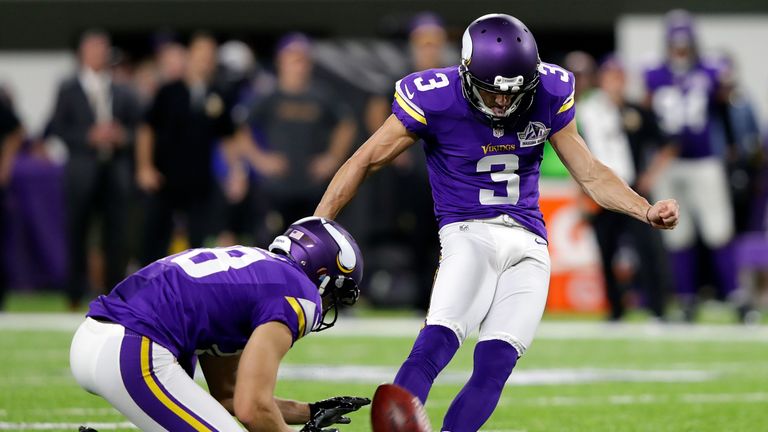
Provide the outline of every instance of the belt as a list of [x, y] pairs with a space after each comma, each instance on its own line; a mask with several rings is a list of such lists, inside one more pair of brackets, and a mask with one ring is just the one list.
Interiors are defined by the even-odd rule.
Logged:
[[487, 223], [506, 226], [511, 227], [518, 227], [525, 228], [511, 216], [506, 214], [502, 214], [493, 218], [483, 219], [475, 219], [471, 221], [478, 222]]

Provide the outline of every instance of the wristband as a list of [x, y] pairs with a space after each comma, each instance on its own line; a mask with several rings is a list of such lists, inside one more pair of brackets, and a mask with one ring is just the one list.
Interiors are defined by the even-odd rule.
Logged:
[[652, 207], [653, 206], [649, 206], [649, 207], [646, 212], [646, 219], [649, 225], [653, 226], [653, 224], [650, 219], [649, 217], [649, 213]]

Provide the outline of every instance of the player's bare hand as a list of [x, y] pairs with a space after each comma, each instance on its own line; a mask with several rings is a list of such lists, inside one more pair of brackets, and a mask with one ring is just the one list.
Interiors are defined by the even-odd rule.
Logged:
[[652, 227], [662, 229], [672, 229], [677, 225], [679, 217], [679, 206], [675, 199], [668, 199], [666, 200], [659, 201], [649, 208], [646, 215], [648, 221]]
[[162, 174], [158, 170], [150, 166], [148, 167], [139, 167], [137, 170], [136, 179], [138, 187], [143, 191], [149, 193], [154, 193], [160, 188], [164, 180]]

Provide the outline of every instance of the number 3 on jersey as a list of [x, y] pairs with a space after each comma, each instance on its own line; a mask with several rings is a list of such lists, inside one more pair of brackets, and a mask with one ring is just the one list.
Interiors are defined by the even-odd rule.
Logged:
[[479, 200], [481, 205], [514, 205], [518, 202], [520, 193], [519, 188], [520, 178], [516, 173], [519, 167], [519, 157], [513, 154], [504, 154], [500, 155], [492, 155], [484, 157], [477, 162], [477, 173], [491, 172], [492, 166], [498, 165], [504, 166], [501, 171], [492, 172], [490, 175], [492, 181], [497, 182], [506, 182], [506, 187], [507, 195], [496, 195], [496, 191], [489, 189], [481, 189], [479, 192]]
[[427, 84], [423, 84], [423, 78], [421, 77], [416, 78], [413, 82], [419, 91], [427, 91], [448, 86], [449, 82], [448, 77], [443, 73], [436, 73], [434, 78], [430, 78]]

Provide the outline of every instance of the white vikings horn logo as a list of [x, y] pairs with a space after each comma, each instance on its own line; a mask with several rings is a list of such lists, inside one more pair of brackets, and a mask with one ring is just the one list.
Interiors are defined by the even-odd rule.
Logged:
[[340, 250], [336, 258], [337, 264], [340, 270], [345, 273], [351, 273], [356, 268], [356, 255], [352, 246], [348, 239], [335, 227], [331, 224], [324, 221], [323, 226], [329, 233], [339, 246]]

